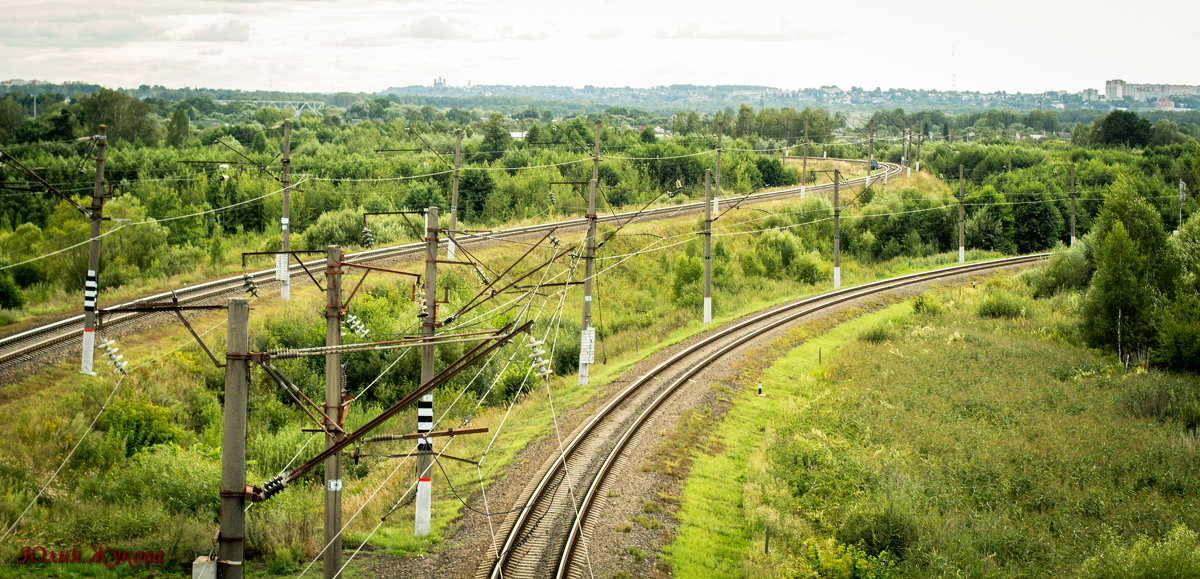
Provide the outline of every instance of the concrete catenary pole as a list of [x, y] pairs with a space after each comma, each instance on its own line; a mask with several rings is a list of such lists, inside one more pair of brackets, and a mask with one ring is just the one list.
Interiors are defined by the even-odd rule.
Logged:
[[290, 197], [291, 181], [290, 148], [291, 126], [290, 121], [283, 121], [283, 138], [281, 152], [281, 162], [282, 166], [281, 179], [283, 187], [282, 194], [281, 235], [281, 251], [285, 253], [284, 255], [277, 256], [277, 277], [280, 284], [280, 298], [285, 301], [290, 300], [290, 273], [287, 266], [291, 258], [285, 252], [290, 252]]
[[588, 227], [585, 242], [585, 258], [584, 299], [582, 309], [580, 353], [578, 376], [578, 384], [587, 385], [589, 380], [589, 366], [594, 360], [594, 340], [595, 332], [591, 325], [594, 278], [594, 257], [596, 241], [597, 215], [596, 202], [600, 154], [600, 141], [602, 128], [601, 121], [597, 119], [595, 126], [593, 165], [593, 176], [589, 183], [587, 217]]
[[833, 241], [834, 263], [834, 289], [839, 289], [841, 285], [840, 254], [840, 185], [841, 181], [840, 174], [840, 170], [834, 169], [834, 176], [833, 202], [834, 220], [834, 232]]
[[808, 121], [808, 117], [805, 115], [804, 122], [804, 150], [802, 163], [801, 184], [801, 200], [806, 196], [807, 182], [807, 164], [809, 152]]
[[[424, 288], [425, 311], [421, 323], [421, 337], [428, 339], [433, 339], [437, 326], [437, 262], [438, 240], [438, 207], [432, 205], [426, 209], [426, 250]], [[431, 438], [419, 438], [418, 444], [417, 471], [418, 481], [416, 489], [414, 531], [415, 536], [427, 536], [431, 531], [432, 454]], [[421, 384], [427, 383], [435, 376], [435, 346], [425, 343], [421, 348]], [[420, 399], [418, 407], [417, 431], [423, 433], [432, 430], [432, 394], [427, 394]]]
[[245, 298], [234, 298], [229, 301], [228, 313], [223, 424], [222, 463], [218, 549], [218, 568], [223, 579], [242, 579], [244, 572], [243, 560], [245, 537], [246, 436], [247, 432], [249, 371], [247, 355], [249, 347], [248, 326], [249, 304]]
[[960, 164], [959, 178], [958, 229], [958, 240], [959, 244], [958, 259], [959, 264], [965, 263], [965, 217], [964, 194], [964, 166]]
[[712, 322], [712, 233], [713, 201], [711, 183], [711, 170], [705, 170], [705, 215], [704, 238], [704, 274], [703, 323], [707, 325]]
[[100, 125], [97, 137], [97, 153], [92, 202], [90, 207], [91, 235], [88, 263], [85, 279], [84, 324], [82, 340], [81, 373], [94, 374], [95, 331], [97, 314], [98, 286], [98, 273], [99, 269], [101, 225], [103, 217], [103, 206], [105, 198], [104, 183], [104, 173], [107, 143], [106, 134], [106, 125]]
[[456, 243], [453, 232], [457, 227], [457, 223], [459, 192], [459, 185], [461, 170], [461, 151], [462, 137], [463, 133], [461, 129], [456, 129], [455, 137], [454, 165], [451, 184], [451, 201], [449, 223], [448, 230], [446, 234], [448, 239], [447, 252], [447, 259], [453, 261], [456, 254]]
[[1076, 189], [1075, 166], [1073, 161], [1070, 167], [1070, 197], [1071, 201], [1070, 224], [1070, 245], [1074, 246], [1076, 239]]
[[[338, 577], [341, 566], [342, 550], [341, 528], [342, 524], [341, 492], [342, 488], [342, 457], [339, 452], [328, 457], [324, 462], [325, 487], [324, 498], [324, 535], [327, 545], [324, 555], [324, 578], [331, 579]], [[342, 306], [342, 251], [340, 246], [332, 245], [327, 247], [326, 274], [327, 302], [325, 312], [326, 322], [326, 347], [341, 346]], [[342, 439], [340, 420], [343, 388], [342, 380], [343, 374], [340, 352], [335, 351], [325, 355], [325, 375], [326, 381], [324, 410], [327, 417], [323, 420], [326, 431], [326, 449], [332, 446]]]

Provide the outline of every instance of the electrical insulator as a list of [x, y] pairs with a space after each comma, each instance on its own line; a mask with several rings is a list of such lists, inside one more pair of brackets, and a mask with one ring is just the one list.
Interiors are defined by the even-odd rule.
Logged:
[[244, 274], [243, 277], [244, 287], [244, 291], [248, 293], [257, 298], [258, 296], [259, 287], [257, 285], [250, 276], [249, 274]]
[[550, 204], [556, 204], [556, 197], [555, 193], [551, 192], [550, 191], [549, 196]]
[[421, 296], [418, 300], [418, 309], [417, 318], [423, 318], [428, 316], [428, 309], [425, 297]]
[[345, 319], [345, 325], [354, 333], [363, 339], [369, 339], [369, 331], [358, 317], [352, 314], [348, 314]]
[[114, 369], [114, 373], [128, 374], [127, 369], [127, 363], [124, 359], [123, 355], [118, 354], [119, 348], [115, 348], [115, 342], [106, 338], [99, 344], [104, 354], [108, 358], [108, 362]]
[[550, 242], [554, 247], [558, 247], [560, 243], [557, 237], [552, 235], [548, 237]]
[[368, 248], [372, 248], [375, 244], [375, 240], [374, 236], [372, 232], [369, 228], [364, 228], [362, 232], [362, 243], [364, 247]]

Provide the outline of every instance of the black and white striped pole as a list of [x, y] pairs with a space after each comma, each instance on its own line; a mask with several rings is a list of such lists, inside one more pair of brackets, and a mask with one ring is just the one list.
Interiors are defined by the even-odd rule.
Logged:
[[95, 374], [94, 370], [95, 332], [97, 316], [98, 282], [98, 272], [99, 268], [101, 223], [103, 217], [104, 187], [104, 169], [106, 154], [106, 125], [100, 125], [97, 140], [97, 152], [92, 204], [90, 208], [91, 230], [91, 238], [89, 246], [89, 257], [85, 281], [84, 324], [82, 340], [81, 373], [88, 374]]
[[[437, 305], [438, 207], [432, 205], [426, 209], [426, 262], [424, 296], [427, 313], [421, 317], [421, 336], [428, 340], [435, 336], [437, 325]], [[416, 502], [414, 535], [419, 537], [428, 535], [431, 531], [431, 503], [432, 445], [430, 437], [420, 437], [418, 441]], [[421, 345], [421, 384], [425, 384], [432, 380], [435, 374], [435, 347], [431, 342]], [[418, 434], [426, 434], [432, 429], [432, 394], [425, 394], [418, 402]]]
[[[432, 479], [431, 474], [432, 458], [431, 454], [433, 450], [432, 439], [423, 435], [418, 441], [418, 456], [419, 472], [416, 493], [415, 536], [427, 536], [431, 531], [431, 493]], [[425, 435], [432, 431], [433, 419], [433, 394], [425, 394], [418, 402], [418, 409], [417, 430], [418, 434]]]

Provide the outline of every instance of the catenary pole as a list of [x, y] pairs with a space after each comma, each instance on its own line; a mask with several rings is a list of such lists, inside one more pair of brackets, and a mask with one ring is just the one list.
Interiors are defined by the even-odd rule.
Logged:
[[589, 183], [588, 196], [588, 205], [586, 217], [588, 225], [585, 243], [585, 257], [584, 299], [582, 308], [581, 333], [578, 385], [587, 385], [589, 380], [589, 370], [594, 358], [594, 340], [595, 332], [591, 325], [594, 278], [594, 257], [596, 241], [597, 215], [596, 202], [600, 154], [601, 122], [598, 118], [595, 123], [593, 166], [593, 176]]
[[287, 265], [291, 258], [285, 253], [290, 251], [290, 200], [291, 178], [290, 152], [291, 126], [290, 120], [284, 120], [283, 125], [283, 138], [281, 152], [281, 181], [283, 186], [282, 193], [281, 234], [281, 250], [285, 254], [277, 256], [277, 277], [280, 284], [280, 298], [285, 301], [290, 300], [290, 275]]
[[712, 231], [713, 201], [711, 183], [711, 170], [705, 170], [705, 215], [704, 238], [704, 273], [703, 324], [711, 324], [712, 318]]
[[[426, 251], [423, 295], [425, 307], [421, 321], [421, 337], [428, 339], [434, 337], [437, 326], [437, 265], [438, 239], [438, 207], [432, 205], [426, 209]], [[414, 535], [427, 536], [431, 531], [432, 471], [432, 443], [430, 438], [419, 438], [418, 443], [417, 472], [418, 479], [415, 502]], [[433, 413], [432, 402], [432, 393], [424, 395], [418, 402], [417, 429], [419, 433], [428, 433], [432, 428]], [[435, 376], [435, 346], [427, 343], [421, 346], [421, 384], [427, 383]]]
[[[341, 566], [342, 550], [341, 528], [342, 524], [341, 491], [342, 454], [333, 454], [324, 460], [325, 489], [324, 494], [324, 535], [327, 546], [324, 555], [324, 578], [331, 579], [338, 577]], [[340, 246], [332, 245], [327, 247], [326, 270], [326, 347], [341, 346], [342, 305], [342, 251]], [[323, 421], [326, 432], [326, 448], [333, 446], [342, 438], [341, 412], [343, 388], [343, 371], [340, 351], [333, 350], [325, 356], [325, 375], [326, 381], [324, 410], [326, 415]]]
[[1074, 246], [1076, 239], [1076, 188], [1075, 165], [1072, 161], [1070, 168], [1070, 196], [1071, 200], [1070, 223], [1070, 245]]
[[446, 234], [448, 239], [447, 252], [447, 259], [451, 261], [455, 260], [456, 250], [456, 243], [453, 232], [457, 229], [457, 224], [459, 192], [459, 185], [461, 170], [461, 146], [463, 133], [461, 129], [456, 129], [455, 136], [454, 165], [451, 183], [451, 204], [448, 230]]
[[834, 262], [834, 289], [839, 289], [841, 285], [840, 250], [840, 214], [841, 210], [840, 205], [840, 187], [841, 181], [840, 174], [840, 170], [834, 169], [834, 176], [833, 202], [834, 210], [834, 235], [833, 240]]
[[245, 519], [246, 443], [249, 370], [247, 354], [249, 348], [248, 325], [249, 303], [245, 298], [230, 299], [227, 315], [227, 336], [223, 420], [222, 465], [218, 546], [218, 568], [223, 579], [242, 579], [244, 572]]
[[960, 164], [959, 176], [958, 231], [958, 240], [959, 244], [958, 259], [959, 263], [965, 263], [965, 218], [964, 195], [964, 166]]
[[90, 209], [91, 233], [88, 262], [85, 279], [84, 324], [82, 340], [81, 374], [94, 374], [95, 328], [96, 328], [101, 225], [103, 218], [103, 205], [105, 200], [104, 181], [107, 142], [106, 135], [106, 125], [100, 125], [97, 140], [97, 153], [92, 202]]

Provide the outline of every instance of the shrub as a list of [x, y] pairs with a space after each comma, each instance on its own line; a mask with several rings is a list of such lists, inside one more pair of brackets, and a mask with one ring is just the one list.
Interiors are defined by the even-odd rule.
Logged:
[[979, 305], [977, 311], [981, 317], [990, 318], [1007, 318], [1012, 319], [1026, 316], [1026, 305], [1021, 298], [1004, 292], [994, 292], [988, 294]]
[[1024, 278], [1034, 291], [1034, 298], [1046, 298], [1064, 290], [1078, 290], [1085, 289], [1091, 277], [1092, 268], [1087, 258], [1087, 251], [1084, 246], [1087, 238], [1078, 238], [1076, 246], [1068, 248], [1060, 243], [1055, 249], [1045, 265], [1037, 270], [1033, 270]]
[[921, 294], [914, 299], [913, 304], [913, 312], [918, 315], [923, 314], [937, 314], [941, 312], [941, 307], [936, 298], [928, 294]]
[[169, 409], [144, 402], [128, 401], [118, 401], [104, 415], [104, 429], [110, 437], [124, 440], [126, 456], [132, 456], [140, 450], [154, 445], [176, 441], [182, 433], [178, 426], [173, 423]]
[[1080, 568], [1079, 575], [1083, 579], [1119, 577], [1130, 579], [1143, 578], [1200, 578], [1200, 548], [1197, 544], [1197, 533], [1182, 525], [1177, 525], [1160, 541], [1156, 541], [1142, 535], [1128, 548], [1118, 539], [1112, 538], [1100, 553], [1087, 559]]
[[871, 579], [894, 576], [896, 564], [894, 559], [887, 551], [876, 556], [871, 556], [855, 545], [843, 545], [832, 539], [810, 543], [807, 547], [807, 562], [815, 576], [823, 579], [844, 578], [850, 577], [854, 578]]
[[860, 506], [852, 511], [837, 531], [837, 539], [844, 544], [861, 546], [867, 554], [874, 556], [888, 553], [902, 558], [906, 552], [917, 540], [919, 532], [918, 526], [911, 514], [900, 509], [894, 502], [889, 501], [883, 505], [872, 505]]
[[1159, 309], [1156, 316], [1157, 347], [1153, 358], [1156, 365], [1178, 370], [1200, 372], [1200, 296], [1181, 293], [1167, 305]]
[[881, 324], [863, 331], [859, 334], [858, 339], [862, 341], [873, 343], [879, 343], [889, 341], [895, 337], [895, 333], [889, 324]]

